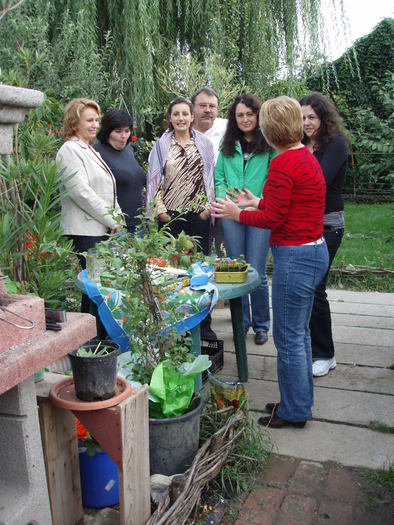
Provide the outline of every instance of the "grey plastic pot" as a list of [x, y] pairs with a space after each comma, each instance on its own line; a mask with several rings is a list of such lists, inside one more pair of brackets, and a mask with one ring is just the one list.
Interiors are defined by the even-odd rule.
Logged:
[[196, 397], [192, 404], [192, 409], [181, 416], [159, 419], [149, 418], [149, 425], [150, 468], [151, 474], [163, 474], [168, 476], [179, 473], [184, 473], [192, 463], [195, 456], [198, 450], [199, 444], [200, 417], [204, 402], [201, 397]]

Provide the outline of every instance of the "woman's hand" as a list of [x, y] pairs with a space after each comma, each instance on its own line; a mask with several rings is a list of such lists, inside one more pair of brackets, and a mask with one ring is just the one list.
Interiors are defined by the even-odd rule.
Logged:
[[122, 229], [125, 222], [124, 216], [121, 213], [120, 216], [120, 221], [115, 227], [110, 229], [110, 234], [113, 234], [118, 232]]
[[158, 216], [158, 220], [162, 223], [166, 223], [170, 222], [171, 218], [169, 214], [165, 212], [164, 213], [160, 213]]
[[232, 200], [227, 197], [226, 199], [217, 198], [215, 202], [212, 203], [213, 216], [219, 218], [226, 218], [235, 220], [239, 222], [239, 217], [241, 210]]
[[253, 195], [250, 191], [243, 187], [242, 186], [242, 191], [237, 188], [235, 190], [235, 194], [231, 194], [230, 196], [237, 204], [239, 206], [245, 207], [250, 209], [251, 208], [255, 210], [258, 208], [259, 203], [261, 199]]
[[206, 210], [202, 211], [199, 215], [202, 220], [208, 220], [210, 215], [210, 214], [209, 210]]

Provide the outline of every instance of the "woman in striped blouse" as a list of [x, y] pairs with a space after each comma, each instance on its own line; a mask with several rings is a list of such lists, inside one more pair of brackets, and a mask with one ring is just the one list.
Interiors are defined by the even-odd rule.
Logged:
[[[274, 147], [278, 154], [271, 162], [266, 183], [263, 190], [263, 199], [256, 197], [247, 190], [237, 191], [236, 203], [229, 199], [217, 199], [213, 206], [215, 216], [237, 220], [242, 223], [271, 230], [270, 243], [273, 256], [274, 271], [272, 281], [273, 335], [278, 354], [277, 367], [280, 396], [280, 403], [267, 403], [265, 408], [272, 415], [258, 419], [261, 425], [279, 428], [290, 426], [302, 428], [312, 416], [313, 394], [312, 355], [309, 325], [315, 290], [327, 270], [328, 264], [328, 252], [323, 236], [323, 223], [325, 200], [325, 181], [318, 161], [301, 143], [303, 136], [302, 109], [296, 100], [284, 96], [264, 102], [260, 111], [260, 126], [267, 143]], [[250, 208], [242, 211], [239, 206]]]
[[[211, 223], [210, 209], [214, 196], [214, 151], [211, 141], [203, 134], [192, 128], [193, 116], [191, 101], [182, 97], [177, 97], [170, 103], [167, 111], [168, 129], [155, 144], [149, 157], [146, 200], [147, 208], [153, 199], [155, 203], [153, 213], [161, 226], [167, 224], [171, 234], [176, 237], [183, 231], [189, 235], [197, 237], [202, 252], [207, 256], [210, 252], [211, 240], [210, 227]], [[216, 335], [210, 327], [210, 315], [201, 323], [201, 336], [205, 339], [216, 339]]]

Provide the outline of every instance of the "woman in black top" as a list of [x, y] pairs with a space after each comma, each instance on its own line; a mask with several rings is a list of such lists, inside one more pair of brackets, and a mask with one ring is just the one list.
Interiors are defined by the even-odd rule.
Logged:
[[[326, 202], [324, 220], [324, 237], [326, 241], [329, 253], [329, 269], [340, 245], [344, 232], [344, 204], [343, 191], [345, 180], [348, 157], [347, 145], [340, 124], [340, 117], [335, 107], [322, 95], [317, 92], [302, 98], [300, 102], [302, 108], [304, 128], [304, 144], [314, 154], [321, 166], [326, 183]], [[310, 324], [314, 376], [323, 376], [336, 367], [332, 334], [330, 309], [326, 292], [327, 273], [316, 290]]]
[[126, 224], [128, 232], [134, 232], [138, 222], [136, 218], [143, 204], [142, 191], [146, 184], [146, 176], [144, 171], [135, 158], [133, 149], [129, 143], [129, 140], [133, 123], [130, 115], [123, 111], [114, 109], [105, 113], [103, 117], [100, 130], [97, 136], [99, 141], [94, 146], [111, 169], [116, 181], [118, 200], [121, 209], [125, 217]]

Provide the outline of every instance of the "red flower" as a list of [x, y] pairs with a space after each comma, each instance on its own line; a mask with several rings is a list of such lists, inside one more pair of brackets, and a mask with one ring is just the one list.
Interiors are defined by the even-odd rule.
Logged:
[[80, 440], [87, 439], [89, 436], [89, 432], [86, 428], [79, 420], [80, 419], [76, 419], [77, 435], [78, 439], [82, 439]]
[[132, 135], [131, 138], [130, 142], [133, 143], [136, 141], [137, 141], [138, 137], [136, 135]]
[[35, 239], [34, 235], [29, 231], [25, 232], [25, 236], [28, 240], [26, 241], [24, 246], [27, 253], [27, 257], [30, 258], [32, 253], [37, 250], [37, 242]]

